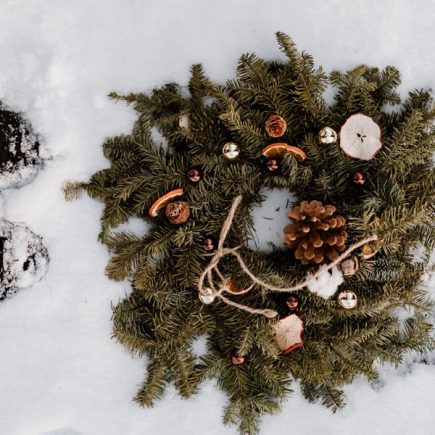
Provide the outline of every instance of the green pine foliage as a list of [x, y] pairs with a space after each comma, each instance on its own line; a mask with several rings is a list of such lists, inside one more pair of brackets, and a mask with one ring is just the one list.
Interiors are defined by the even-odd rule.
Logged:
[[[434, 126], [435, 111], [429, 91], [415, 90], [401, 103], [397, 88], [400, 82], [399, 70], [391, 66], [382, 70], [364, 65], [344, 73], [335, 70], [328, 77], [306, 52], [299, 53], [289, 37], [279, 32], [276, 38], [287, 60], [267, 62], [252, 54], [242, 55], [237, 68], [237, 78], [222, 85], [211, 82], [200, 65], [194, 65], [187, 89], [171, 83], [148, 94], [109, 95], [133, 105], [139, 116], [131, 134], [107, 139], [102, 148], [111, 167], [95, 174], [89, 182], [68, 183], [65, 189], [67, 198], [75, 198], [82, 190], [104, 203], [100, 239], [114, 253], [106, 271], [111, 280], [131, 280], [132, 292], [114, 308], [114, 338], [135, 354], [148, 356], [147, 378], [135, 399], [140, 405], [151, 406], [164, 393], [167, 383], [173, 383], [183, 397], [190, 397], [203, 379], [215, 379], [229, 397], [223, 422], [239, 424], [240, 433], [257, 434], [261, 415], [279, 412], [282, 401], [290, 395], [293, 381], [299, 380], [303, 394], [310, 402], [319, 400], [334, 411], [344, 406], [342, 387], [361, 374], [369, 380], [377, 379], [376, 362], [400, 363], [407, 351], [425, 352], [433, 346], [429, 316], [431, 305], [423, 281], [432, 267], [428, 256], [435, 246], [434, 219], [434, 173], [432, 157], [435, 147]], [[280, 356], [269, 326], [276, 321], [242, 311], [219, 302], [204, 306], [199, 300], [196, 285], [199, 275], [209, 261], [202, 248], [203, 239], [211, 234], [217, 238], [234, 197], [244, 195], [227, 240], [229, 246], [242, 245], [241, 254], [256, 276], [273, 284], [287, 286], [299, 281], [307, 272], [288, 250], [275, 250], [272, 255], [247, 249], [246, 242], [253, 234], [252, 207], [263, 200], [260, 192], [264, 187], [288, 189], [302, 199], [316, 199], [335, 206], [348, 223], [349, 244], [376, 233], [381, 241], [379, 253], [361, 264], [359, 271], [340, 287], [354, 289], [360, 301], [354, 310], [343, 310], [334, 299], [326, 300], [302, 290], [298, 312], [305, 325], [304, 345], [286, 356]], [[345, 157], [337, 146], [318, 145], [316, 135], [326, 124], [337, 131], [350, 115], [361, 112], [371, 117], [381, 126], [383, 147], [373, 160], [365, 161]], [[278, 175], [268, 173], [260, 150], [271, 142], [263, 127], [267, 116], [278, 113], [285, 118], [288, 128], [282, 141], [302, 148], [308, 157], [302, 163], [287, 155]], [[171, 225], [162, 213], [152, 220], [147, 211], [156, 199], [176, 188], [184, 188], [184, 200], [191, 206], [191, 216], [184, 225]], [[268, 307], [283, 312], [282, 297], [259, 287], [236, 300], [253, 307]], [[152, 225], [145, 237], [114, 231], [131, 217], [139, 217]], [[232, 276], [241, 287], [250, 284], [233, 259], [225, 257], [219, 266], [224, 274]], [[235, 161], [225, 160], [220, 149], [228, 140], [240, 144], [241, 156]], [[196, 338], [207, 336], [207, 353], [198, 359], [192, 349]], [[201, 167], [203, 178], [197, 185], [189, 184], [186, 175], [190, 167]], [[177, 119], [182, 112], [190, 115], [190, 131], [177, 128]], [[336, 88], [334, 104], [328, 105], [322, 95], [329, 84]], [[351, 182], [356, 170], [365, 173], [367, 181], [363, 187]], [[246, 363], [237, 367], [230, 362], [232, 354], [246, 355]], [[398, 309], [408, 309], [407, 321], [399, 320]]]

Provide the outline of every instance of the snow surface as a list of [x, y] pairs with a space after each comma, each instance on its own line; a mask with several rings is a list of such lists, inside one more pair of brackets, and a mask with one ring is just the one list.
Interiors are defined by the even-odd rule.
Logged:
[[[13, 109], [24, 111], [37, 132], [43, 136], [42, 157], [51, 158], [34, 182], [18, 190], [7, 190], [0, 195], [0, 214], [9, 220], [25, 222], [34, 232], [43, 236], [51, 257], [48, 274], [41, 282], [0, 304], [0, 435], [156, 435], [236, 434], [235, 427], [222, 427], [221, 418], [225, 397], [212, 382], [203, 385], [200, 393], [190, 400], [181, 400], [171, 388], [152, 410], [142, 409], [131, 401], [145, 372], [143, 360], [133, 358], [111, 338], [111, 305], [128, 292], [128, 284], [110, 282], [103, 273], [109, 254], [97, 241], [101, 205], [87, 198], [66, 204], [60, 189], [65, 179], [85, 179], [107, 165], [99, 147], [105, 137], [130, 131], [135, 114], [122, 104], [114, 104], [105, 98], [109, 91], [125, 92], [147, 90], [171, 80], [186, 83], [190, 64], [202, 61], [211, 78], [221, 81], [233, 75], [236, 61], [241, 52], [252, 51], [269, 59], [281, 56], [273, 36], [278, 29], [292, 35], [299, 47], [309, 51], [326, 70], [351, 68], [362, 62], [379, 66], [395, 64], [403, 73], [402, 93], [414, 87], [434, 87], [435, 45], [435, 1], [377, 0], [315, 0], [304, 2], [293, 0], [160, 0], [130, 1], [3, 0], [0, 4], [0, 98]], [[371, 386], [361, 379], [346, 388], [348, 407], [336, 416], [320, 405], [304, 402], [297, 388], [280, 415], [263, 418], [263, 434], [334, 435], [338, 434], [435, 435], [435, 366], [413, 362], [413, 357], [397, 371], [388, 366], [381, 368], [381, 381]], [[146, 229], [136, 222], [139, 232]], [[205, 345], [200, 341], [198, 351]]]
[[2, 275], [0, 293], [0, 300], [16, 293], [17, 291], [28, 287], [42, 279], [47, 270], [48, 264], [48, 254], [41, 237], [35, 234], [23, 224], [10, 222], [0, 218], [0, 237], [4, 238], [1, 261]]

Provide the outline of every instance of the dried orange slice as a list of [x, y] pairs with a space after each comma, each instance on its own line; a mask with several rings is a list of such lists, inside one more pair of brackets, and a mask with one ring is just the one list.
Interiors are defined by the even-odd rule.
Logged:
[[157, 199], [152, 205], [149, 210], [149, 213], [150, 217], [156, 217], [161, 209], [163, 208], [171, 202], [173, 201], [173, 199], [183, 194], [184, 193], [183, 189], [179, 188], [181, 189], [176, 189], [169, 192]]
[[304, 151], [297, 147], [288, 145], [288, 144], [281, 142], [273, 143], [267, 146], [262, 149], [262, 155], [268, 158], [273, 157], [278, 157], [282, 156], [287, 153], [289, 153], [294, 156], [297, 160], [302, 161], [307, 157]]

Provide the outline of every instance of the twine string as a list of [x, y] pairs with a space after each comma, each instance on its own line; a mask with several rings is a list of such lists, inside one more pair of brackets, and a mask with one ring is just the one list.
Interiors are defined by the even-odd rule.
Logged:
[[[365, 244], [377, 240], [377, 235], [373, 235], [365, 238], [353, 244], [340, 255], [332, 262], [319, 268], [315, 273], [307, 274], [303, 280], [296, 284], [290, 287], [281, 287], [270, 284], [257, 277], [248, 267], [237, 250], [241, 247], [225, 248], [224, 243], [232, 224], [237, 208], [242, 200], [242, 196], [240, 195], [234, 199], [228, 214], [221, 229], [218, 247], [212, 258], [199, 277], [197, 287], [200, 295], [212, 295], [211, 301], [217, 298], [229, 305], [248, 312], [252, 314], [260, 314], [272, 319], [277, 316], [278, 312], [272, 309], [253, 308], [236, 302], [224, 296], [225, 292], [236, 296], [249, 293], [256, 285], [260, 286], [274, 292], [293, 292], [300, 291], [312, 281], [316, 279], [323, 273], [328, 271], [341, 262], [346, 258], [354, 251]], [[225, 255], [231, 255], [236, 258], [242, 271], [252, 280], [252, 284], [246, 288], [239, 291], [234, 291], [229, 284], [231, 278], [226, 278], [217, 267], [220, 261]], [[219, 287], [217, 290], [213, 278], [213, 271], [217, 275], [220, 281]], [[206, 281], [208, 285], [204, 285]]]

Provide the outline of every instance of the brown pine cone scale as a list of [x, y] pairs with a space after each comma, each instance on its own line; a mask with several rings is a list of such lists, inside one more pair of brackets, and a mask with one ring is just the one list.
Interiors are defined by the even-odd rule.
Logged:
[[345, 250], [345, 244], [347, 237], [346, 227], [345, 225], [346, 221], [343, 216], [335, 214], [336, 208], [332, 205], [324, 205], [319, 201], [314, 200], [312, 201], [303, 201], [296, 207], [286, 214], [294, 222], [284, 227], [284, 232], [285, 244], [291, 249], [295, 249], [295, 257], [305, 265], [312, 263], [317, 264], [321, 263], [326, 259], [333, 261]]

